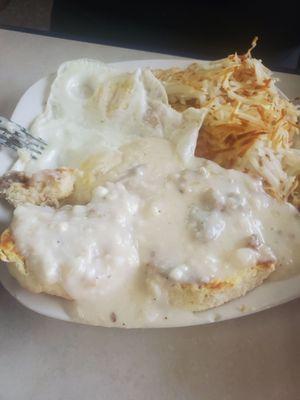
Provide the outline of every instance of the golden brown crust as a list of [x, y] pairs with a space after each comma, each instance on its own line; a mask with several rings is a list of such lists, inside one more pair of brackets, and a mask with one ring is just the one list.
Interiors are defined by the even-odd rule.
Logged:
[[21, 260], [23, 261], [23, 258], [19, 253], [17, 249], [10, 230], [6, 229], [2, 234], [0, 238], [0, 260], [6, 262], [13, 262]]
[[167, 294], [168, 301], [172, 306], [197, 312], [216, 307], [244, 295], [249, 291], [260, 285], [275, 269], [274, 263], [268, 263], [260, 264], [253, 268], [248, 268], [225, 281], [215, 280], [208, 283], [201, 284], [193, 283], [179, 283], [172, 280], [158, 272], [157, 269], [149, 268], [149, 273], [147, 279], [148, 286], [155, 292], [158, 286], [161, 291]]
[[15, 207], [22, 204], [27, 203], [38, 205], [45, 205], [58, 207], [60, 202], [69, 196], [73, 192], [77, 171], [73, 169], [64, 167], [51, 170], [43, 170], [32, 175], [32, 176], [20, 171], [11, 171], [0, 178], [0, 197], [4, 198]]

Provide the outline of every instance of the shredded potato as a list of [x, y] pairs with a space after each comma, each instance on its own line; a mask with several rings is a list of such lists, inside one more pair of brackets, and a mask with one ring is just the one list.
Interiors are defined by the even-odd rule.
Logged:
[[250, 49], [243, 55], [234, 54], [222, 60], [206, 63], [193, 63], [185, 69], [173, 68], [165, 70], [157, 70], [153, 71], [156, 77], [161, 80], [167, 91], [170, 104], [178, 111], [184, 111], [187, 107], [207, 108], [208, 112], [200, 131], [195, 155], [213, 160], [224, 167], [238, 169], [261, 177], [268, 192], [275, 197], [285, 201], [289, 200], [298, 207], [300, 206], [300, 150], [294, 148], [295, 137], [300, 133], [299, 121], [300, 113], [300, 108], [292, 104], [280, 91], [276, 86], [277, 79], [272, 76], [272, 72], [263, 65], [261, 61], [252, 57], [251, 52], [256, 45], [257, 38], [255, 38]]

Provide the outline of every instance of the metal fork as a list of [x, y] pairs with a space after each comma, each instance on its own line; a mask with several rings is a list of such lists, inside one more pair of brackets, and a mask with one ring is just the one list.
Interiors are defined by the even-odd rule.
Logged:
[[25, 149], [29, 151], [30, 155], [33, 159], [37, 159], [38, 156], [41, 155], [47, 144], [45, 141], [40, 138], [37, 138], [31, 135], [25, 128], [14, 122], [5, 118], [0, 116], [0, 146], [5, 146], [14, 150]]

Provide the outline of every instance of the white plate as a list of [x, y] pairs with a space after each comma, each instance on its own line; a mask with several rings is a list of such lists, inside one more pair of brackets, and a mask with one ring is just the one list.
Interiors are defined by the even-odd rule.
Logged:
[[[240, 299], [235, 300], [213, 310], [206, 311], [199, 314], [199, 324], [240, 317], [249, 314], [284, 303], [300, 296], [300, 265], [299, 270], [291, 276], [291, 274], [284, 274], [275, 272], [270, 279], [261, 286]], [[0, 272], [0, 280], [4, 287], [21, 303], [30, 309], [47, 316], [68, 321], [72, 321], [66, 310], [67, 301], [56, 297], [42, 294], [33, 294], [19, 286], [16, 280], [11, 277], [4, 266], [5, 265], [1, 265]], [[28, 127], [36, 116], [42, 112], [54, 74], [46, 78], [41, 79], [29, 88], [19, 101], [11, 118], [22, 125]], [[185, 66], [190, 64], [191, 60], [144, 60], [140, 61], [135, 61], [115, 63], [110, 65], [118, 68], [123, 71], [130, 71], [140, 67], [163, 68], [167, 68], [175, 66]], [[279, 86], [288, 97], [293, 98], [300, 94], [300, 76], [280, 73], [277, 73], [281, 80]], [[13, 154], [3, 149], [0, 153], [0, 174], [3, 174], [14, 162]], [[8, 222], [10, 217], [10, 213], [6, 205], [0, 204], [0, 227], [2, 232]]]

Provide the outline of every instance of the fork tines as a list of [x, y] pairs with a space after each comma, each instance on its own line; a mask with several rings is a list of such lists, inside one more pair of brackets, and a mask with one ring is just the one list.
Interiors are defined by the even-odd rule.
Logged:
[[41, 155], [47, 144], [45, 141], [40, 138], [37, 138], [33, 136], [23, 127], [0, 116], [0, 145], [8, 147], [15, 150], [22, 149], [28, 150], [32, 158], [36, 159], [38, 155]]

